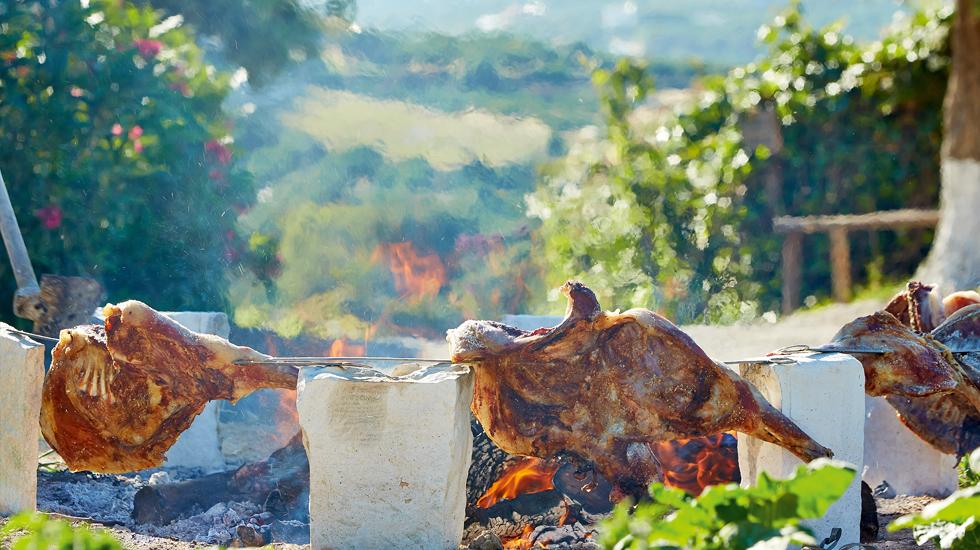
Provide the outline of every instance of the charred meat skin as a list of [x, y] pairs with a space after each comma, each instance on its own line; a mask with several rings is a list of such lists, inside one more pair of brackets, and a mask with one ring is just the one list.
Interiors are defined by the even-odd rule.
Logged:
[[165, 453], [211, 399], [236, 400], [257, 389], [269, 387], [295, 388], [296, 371], [277, 367], [234, 365], [235, 359], [257, 359], [265, 356], [249, 348], [236, 346], [218, 337], [194, 333], [140, 302], [129, 301], [105, 307], [105, 326], [85, 325], [62, 331], [43, 385], [40, 423], [44, 438], [63, 458], [70, 469], [107, 473], [119, 473], [159, 466], [163, 463]]
[[868, 347], [889, 350], [884, 355], [856, 354], [865, 369], [866, 391], [869, 395], [884, 396], [895, 409], [901, 422], [923, 440], [939, 451], [950, 454], [963, 455], [980, 445], [980, 352], [951, 353], [980, 348], [980, 297], [973, 291], [955, 292], [940, 302], [935, 286], [911, 281], [906, 291], [895, 296], [883, 311], [857, 319], [841, 329], [832, 344], [843, 348]]
[[684, 333], [664, 318], [646, 309], [635, 309], [620, 313], [603, 313], [593, 292], [580, 283], [570, 282], [562, 286], [569, 303], [564, 321], [553, 329], [527, 332], [490, 321], [468, 321], [448, 333], [453, 361], [472, 365], [476, 377], [472, 410], [490, 438], [508, 453], [540, 457], [573, 456], [594, 464], [598, 472], [615, 485], [618, 496], [643, 494], [649, 482], [662, 480], [661, 467], [649, 449], [648, 443], [736, 430], [782, 446], [804, 461], [833, 455], [773, 407], [748, 382], [712, 360]]

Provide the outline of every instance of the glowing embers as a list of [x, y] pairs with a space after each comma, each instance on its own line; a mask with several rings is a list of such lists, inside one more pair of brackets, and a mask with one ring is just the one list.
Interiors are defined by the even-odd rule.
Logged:
[[733, 433], [723, 433], [710, 436], [651, 443], [651, 448], [660, 462], [664, 472], [664, 484], [671, 487], [679, 488], [693, 495], [698, 495], [708, 486], [736, 482], [740, 482], [737, 451], [737, 442]]

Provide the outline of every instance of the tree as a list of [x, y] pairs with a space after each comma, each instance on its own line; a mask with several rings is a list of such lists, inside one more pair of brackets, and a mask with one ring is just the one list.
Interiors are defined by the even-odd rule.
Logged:
[[[135, 0], [140, 4], [160, 10], [163, 17], [179, 15], [199, 35], [209, 38], [219, 54], [230, 63], [247, 69], [251, 83], [260, 85], [268, 82], [293, 60], [317, 55], [321, 34], [321, 16], [305, 3], [295, 0], [266, 0], [255, 2], [236, 0]], [[357, 6], [355, 0], [330, 0], [325, 7], [326, 16], [353, 17]]]
[[941, 216], [930, 255], [920, 270], [919, 277], [939, 284], [947, 291], [973, 288], [980, 285], [980, 253], [974, 240], [980, 232], [980, 116], [980, 7], [980, 0], [957, 0], [955, 16], [951, 31], [952, 64], [944, 105], [944, 131], [941, 163], [942, 167]]
[[[114, 0], [5, 1], [0, 13], [0, 135], [0, 163], [22, 231], [37, 272], [92, 276], [102, 281], [112, 300], [138, 298], [164, 309], [223, 307], [226, 269], [241, 264], [242, 247], [234, 231], [236, 217], [255, 197], [250, 176], [237, 167], [222, 104], [229, 90], [228, 76], [207, 65], [190, 35], [172, 21], [163, 23], [156, 12]], [[8, 263], [0, 260], [0, 295], [11, 296], [14, 284]], [[6, 306], [0, 310], [7, 320], [11, 312]]]

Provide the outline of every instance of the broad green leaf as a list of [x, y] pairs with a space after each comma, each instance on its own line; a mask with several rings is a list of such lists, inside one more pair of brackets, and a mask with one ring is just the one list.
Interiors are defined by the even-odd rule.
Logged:
[[852, 482], [856, 474], [856, 469], [847, 463], [825, 459], [818, 459], [807, 465], [800, 466], [786, 484], [786, 490], [795, 494], [798, 498], [798, 518], [817, 518], [826, 513], [827, 509], [843, 495]]
[[980, 514], [980, 485], [958, 490], [944, 500], [927, 505], [919, 514], [902, 516], [890, 524], [888, 530], [894, 531], [919, 525], [927, 525], [939, 521], [962, 523]]

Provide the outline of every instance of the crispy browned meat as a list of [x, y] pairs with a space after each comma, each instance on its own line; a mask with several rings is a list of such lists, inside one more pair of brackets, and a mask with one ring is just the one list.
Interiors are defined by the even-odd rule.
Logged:
[[884, 396], [896, 410], [901, 421], [922, 439], [944, 453], [963, 455], [980, 444], [980, 353], [951, 353], [980, 348], [980, 305], [974, 304], [971, 292], [954, 293], [940, 303], [933, 286], [910, 281], [907, 292], [897, 295], [883, 312], [860, 318], [842, 328], [831, 344], [847, 348], [876, 348], [888, 350], [884, 355], [856, 354], [864, 367], [866, 378], [866, 391], [869, 395]]
[[472, 364], [475, 376], [472, 410], [491, 439], [508, 453], [540, 457], [571, 456], [594, 464], [597, 471], [617, 486], [620, 494], [643, 494], [648, 483], [662, 479], [660, 467], [649, 448], [649, 443], [737, 430], [784, 447], [804, 461], [832, 455], [766, 401], [753, 386], [728, 369], [714, 362], [685, 334], [661, 316], [642, 308], [620, 313], [602, 312], [593, 292], [580, 283], [569, 282], [562, 288], [570, 303], [563, 323], [552, 329], [527, 332], [491, 321], [468, 321], [448, 333], [453, 361]]
[[883, 310], [895, 316], [903, 324], [919, 332], [929, 332], [943, 321], [947, 314], [939, 297], [935, 285], [922, 283], [918, 281], [909, 281], [906, 290], [895, 295]]
[[260, 388], [295, 388], [296, 372], [284, 367], [234, 365], [233, 360], [266, 358], [252, 349], [233, 345], [219, 337], [194, 333], [140, 302], [128, 301], [105, 307], [105, 326], [86, 325], [62, 331], [44, 382], [40, 423], [44, 438], [63, 458], [70, 469], [109, 473], [118, 473], [158, 466], [163, 463], [165, 453], [211, 399], [236, 400]]
[[935, 343], [906, 326], [890, 313], [880, 311], [868, 316], [861, 317], [844, 326], [837, 334], [827, 348], [888, 350], [883, 354], [855, 354], [864, 367], [866, 394], [874, 396], [900, 395], [909, 396], [922, 396], [951, 391], [957, 388], [960, 379], [956, 366], [949, 356]]

